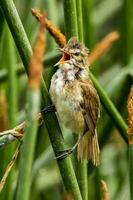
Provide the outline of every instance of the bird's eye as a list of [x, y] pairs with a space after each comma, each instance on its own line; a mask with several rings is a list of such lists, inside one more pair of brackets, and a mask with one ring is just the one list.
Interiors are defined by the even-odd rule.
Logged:
[[80, 53], [81, 52], [75, 52], [74, 55], [78, 56]]

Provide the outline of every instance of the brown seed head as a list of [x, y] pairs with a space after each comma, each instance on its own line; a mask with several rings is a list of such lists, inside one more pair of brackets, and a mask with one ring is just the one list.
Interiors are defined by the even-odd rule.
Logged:
[[31, 59], [31, 61], [29, 67], [29, 84], [30, 88], [39, 88], [40, 84], [42, 68], [42, 63], [44, 51], [46, 42], [45, 41], [45, 36], [44, 29], [42, 23], [40, 23], [40, 25], [36, 39], [35, 44], [33, 50], [33, 55]]
[[128, 111], [128, 124], [129, 124], [128, 128], [128, 132], [129, 136], [133, 136], [133, 84], [132, 86], [129, 94], [127, 107]]
[[57, 27], [49, 20], [48, 19], [46, 14], [42, 14], [38, 9], [32, 9], [31, 11], [33, 16], [35, 16], [38, 21], [41, 21], [41, 24], [42, 22], [44, 29], [45, 27], [54, 38], [59, 46], [62, 47], [66, 44], [66, 39], [65, 37]]

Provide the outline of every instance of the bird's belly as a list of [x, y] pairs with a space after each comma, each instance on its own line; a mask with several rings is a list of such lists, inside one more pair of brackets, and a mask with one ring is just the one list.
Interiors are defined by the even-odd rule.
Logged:
[[60, 119], [63, 124], [69, 129], [73, 132], [81, 134], [84, 132], [84, 127], [85, 127], [83, 114], [81, 113], [83, 112], [72, 109], [70, 106], [66, 106], [66, 102], [61, 102], [59, 106], [57, 106], [57, 112]]
[[54, 89], [54, 98], [52, 98], [54, 102], [53, 102], [56, 108], [57, 112], [58, 115], [62, 123], [73, 132], [78, 133], [83, 133], [85, 125], [84, 118], [82, 111], [81, 104], [83, 101], [82, 92], [81, 94], [81, 89], [77, 83], [76, 84], [76, 81], [68, 84], [61, 89], [59, 94], [58, 90]]

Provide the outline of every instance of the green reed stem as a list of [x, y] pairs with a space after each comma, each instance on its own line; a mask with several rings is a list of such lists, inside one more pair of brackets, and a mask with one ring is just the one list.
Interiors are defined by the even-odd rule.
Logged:
[[84, 0], [82, 1], [83, 9], [83, 16], [84, 32], [84, 38], [85, 38], [84, 40], [87, 47], [88, 47], [91, 51], [94, 46], [95, 42], [95, 33], [94, 26], [92, 22], [92, 14], [94, 10], [94, 5], [93, 7], [94, 1], [92, 0]]
[[[58, 19], [57, 16], [58, 16], [57, 13], [58, 12], [57, 7], [57, 2], [54, 0], [45, 0], [43, 3], [44, 8], [46, 7], [47, 12], [50, 20], [55, 24], [57, 24]], [[48, 35], [48, 45], [49, 43], [48, 47], [48, 51], [51, 51], [55, 49], [56, 48], [56, 44], [54, 38], [51, 37], [51, 35]]]
[[[78, 161], [77, 159], [77, 165], [76, 163], [77, 171], [77, 177], [81, 193], [83, 200], [88, 200], [88, 181], [87, 177], [88, 177], [87, 165], [87, 161]], [[83, 30], [83, 25], [82, 8], [82, 2], [81, 0], [77, 0], [76, 2], [75, 0], [76, 4], [77, 18], [76, 16], [75, 20], [77, 19], [78, 35], [78, 37], [79, 41], [83, 42], [84, 41]], [[70, 19], [73, 21], [74, 19]]]
[[17, 104], [17, 81], [16, 70], [15, 66], [16, 62], [15, 52], [14, 43], [10, 33], [8, 29], [6, 29], [5, 48], [5, 54], [7, 55], [5, 60], [5, 64], [8, 71], [8, 92], [9, 108], [8, 107], [9, 113], [9, 124], [10, 128], [14, 128], [16, 126], [16, 122]]
[[[78, 34], [79, 41], [83, 42], [83, 37], [84, 39], [83, 34], [83, 23], [82, 8], [82, 1], [81, 0], [77, 0], [76, 3], [76, 9], [77, 13], [76, 11], [77, 15], [76, 19], [77, 19]], [[74, 20], [72, 19], [71, 19], [72, 21]]]
[[[96, 43], [97, 38], [96, 35], [96, 27], [92, 20], [92, 17], [94, 13], [94, 9], [96, 9], [94, 5], [94, 0], [82, 0], [83, 10], [83, 16], [84, 32], [84, 41], [86, 46], [89, 50], [91, 53]], [[97, 61], [93, 63], [92, 71], [95, 75], [99, 75], [100, 70], [98, 62], [98, 59]]]
[[69, 39], [73, 36], [78, 36], [77, 20], [76, 11], [76, 7], [75, 0], [63, 0], [64, 10], [65, 26], [65, 31], [67, 39]]
[[38, 124], [36, 116], [39, 111], [40, 105], [40, 93], [39, 89], [36, 89], [28, 88], [27, 99], [28, 107], [27, 111], [26, 122], [28, 125], [25, 131], [21, 153], [20, 161], [19, 166], [19, 173], [16, 194], [16, 200], [29, 200], [30, 198], [30, 192], [32, 177], [31, 178], [32, 166], [34, 157], [34, 153], [36, 141], [37, 131]]
[[[8, 72], [8, 81], [7, 94], [8, 104], [9, 128], [12, 128], [16, 126], [16, 122], [17, 104], [17, 80], [15, 68], [16, 58], [14, 46], [14, 43], [11, 35], [7, 27], [5, 25], [4, 34], [4, 45], [3, 56], [5, 56], [5, 59], [3, 59], [4, 68], [6, 68]], [[13, 194], [12, 183], [15, 170], [16, 169], [13, 169], [9, 176], [8, 181], [6, 186], [8, 190], [8, 194], [6, 191], [6, 197], [4, 197], [10, 200], [13, 198]], [[4, 158], [5, 160], [9, 160], [12, 155], [13, 155], [15, 148], [15, 144], [11, 144], [6, 150], [6, 154]], [[12, 140], [12, 137], [11, 138]]]
[[122, 23], [121, 29], [122, 29], [121, 33], [122, 33], [121, 41], [122, 49], [121, 47], [122, 55], [122, 60], [124, 65], [129, 63], [131, 55], [133, 52], [133, 45], [132, 47], [133, 41], [133, 36], [132, 38], [133, 32], [133, 24], [131, 19], [133, 18], [133, 14], [132, 10], [133, 6], [133, 1], [131, 0], [125, 0], [123, 1], [122, 16], [122, 21], [121, 25]]
[[[81, 0], [75, 1], [66, 1], [64, 0], [64, 12], [65, 24], [65, 28], [67, 39], [68, 39], [73, 36], [77, 36], [80, 41], [83, 41], [83, 31], [82, 14], [82, 4]], [[88, 199], [88, 193], [87, 176], [87, 164], [85, 161], [81, 162], [76, 161], [77, 175], [78, 183], [80, 188], [81, 194], [83, 199], [86, 200]], [[76, 6], [76, 11], [75, 9]], [[77, 137], [76, 138], [77, 140]]]
[[4, 23], [4, 18], [1, 8], [0, 9], [0, 28], [1, 26], [0, 31], [0, 40], [2, 35]]
[[5, 17], [11, 32], [17, 47], [20, 55], [22, 59], [23, 64], [26, 66], [26, 72], [27, 70], [28, 64], [32, 55], [32, 49], [29, 42], [25, 32], [21, 21], [19, 16], [18, 15], [16, 8], [12, 0], [8, 1], [9, 0], [1, 0], [0, 3], [0, 5]]

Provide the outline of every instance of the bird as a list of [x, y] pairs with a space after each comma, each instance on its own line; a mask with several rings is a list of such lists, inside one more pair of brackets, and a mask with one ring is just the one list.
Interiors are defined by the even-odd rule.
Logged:
[[63, 48], [59, 48], [62, 54], [62, 58], [59, 61], [55, 66], [59, 65], [57, 70], [52, 77], [49, 91], [52, 102], [56, 109], [57, 114], [61, 122], [69, 129], [74, 133], [78, 134], [79, 138], [74, 146], [69, 150], [63, 151], [65, 152], [56, 158], [61, 158], [65, 157], [73, 152], [73, 151], [77, 146], [77, 154], [78, 160], [85, 160], [92, 161], [93, 165], [98, 166], [100, 162], [100, 153], [97, 135], [96, 127], [98, 119], [100, 116], [100, 102], [99, 97], [95, 88], [89, 76], [89, 72], [88, 65], [89, 67], [88, 55], [89, 51], [88, 50], [83, 43], [79, 42], [76, 37], [72, 37]]

